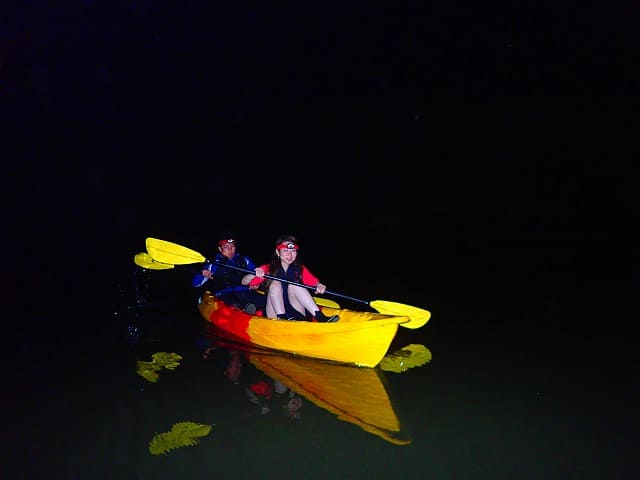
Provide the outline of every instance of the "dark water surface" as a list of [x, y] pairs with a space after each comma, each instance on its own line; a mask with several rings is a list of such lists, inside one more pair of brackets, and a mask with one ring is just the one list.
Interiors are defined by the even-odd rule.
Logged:
[[[494, 255], [458, 258], [458, 263], [442, 259], [450, 268], [433, 269], [438, 281], [429, 280], [428, 292], [407, 283], [374, 298], [404, 302], [431, 310], [433, 318], [419, 330], [400, 329], [389, 353], [410, 344], [424, 345], [433, 355], [430, 363], [399, 373], [376, 369], [401, 426], [400, 445], [353, 422], [295, 392], [274, 393], [269, 401], [249, 393], [251, 386], [269, 384], [270, 378], [246, 358], [214, 343], [196, 309], [197, 292], [187, 287], [190, 275], [176, 272], [139, 272], [132, 267], [113, 279], [113, 291], [92, 292], [77, 286], [78, 302], [46, 306], [18, 328], [12, 342], [10, 375], [4, 391], [5, 437], [2, 477], [21, 479], [134, 479], [347, 478], [528, 479], [553, 478], [597, 479], [636, 479], [639, 472], [634, 452], [637, 427], [637, 375], [625, 346], [623, 303], [604, 301], [620, 293], [614, 283], [587, 281], [588, 268], [567, 278], [565, 265], [549, 266], [536, 261], [535, 252], [503, 254], [499, 263]], [[149, 443], [156, 434], [168, 432], [174, 423], [187, 421], [214, 426], [196, 445], [174, 449], [165, 455], [150, 454]], [[177, 368], [160, 370], [157, 382], [150, 382], [137, 373], [137, 361], [150, 361], [155, 352], [175, 352], [183, 358]], [[351, 402], [367, 403], [360, 386], [353, 385]], [[356, 284], [333, 289], [353, 295], [359, 288]], [[138, 294], [146, 299], [143, 308], [132, 302]], [[36, 320], [38, 314], [47, 316], [48, 322]], [[529, 258], [529, 265], [515, 259]]]

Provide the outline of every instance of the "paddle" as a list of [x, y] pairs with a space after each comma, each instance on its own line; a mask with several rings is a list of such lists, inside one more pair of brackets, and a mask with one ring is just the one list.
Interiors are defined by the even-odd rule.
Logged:
[[[409, 318], [409, 322], [400, 325], [406, 328], [415, 329], [422, 327], [429, 320], [431, 313], [427, 310], [395, 302], [379, 300], [366, 301], [334, 292], [326, 291], [324, 293], [367, 305], [383, 314], [398, 316], [405, 316]], [[199, 253], [186, 247], [164, 240], [148, 237], [146, 241], [146, 247], [153, 260], [165, 264], [181, 264], [204, 263], [208, 260]], [[309, 289], [315, 289], [315, 287], [265, 274], [264, 277]], [[256, 273], [250, 270], [214, 262], [218, 265], [252, 274]]]
[[162, 270], [171, 269], [175, 268], [175, 265], [161, 263], [154, 260], [149, 254], [145, 252], [141, 252], [134, 256], [134, 263], [139, 266], [146, 269], [153, 270]]
[[[167, 270], [176, 268], [176, 266], [172, 264], [162, 263], [158, 261], [154, 260], [152, 256], [145, 252], [141, 252], [134, 256], [134, 262], [140, 267], [151, 270]], [[340, 305], [336, 302], [330, 299], [321, 298], [317, 297], [313, 297], [317, 305], [326, 307], [339, 309]], [[189, 271], [195, 274], [201, 272], [198, 270], [181, 268], [181, 270]], [[232, 266], [216, 263], [217, 265], [225, 267], [232, 268]]]

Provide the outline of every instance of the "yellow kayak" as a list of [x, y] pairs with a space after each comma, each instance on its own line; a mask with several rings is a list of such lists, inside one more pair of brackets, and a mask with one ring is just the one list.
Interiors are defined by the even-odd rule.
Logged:
[[301, 356], [315, 358], [364, 367], [375, 367], [382, 360], [397, 332], [398, 326], [410, 322], [410, 317], [327, 307], [320, 307], [327, 316], [338, 314], [340, 318], [339, 322], [332, 323], [280, 320], [251, 315], [226, 304], [209, 292], [205, 292], [200, 299], [198, 308], [202, 316], [228, 338], [241, 343], [277, 350]]

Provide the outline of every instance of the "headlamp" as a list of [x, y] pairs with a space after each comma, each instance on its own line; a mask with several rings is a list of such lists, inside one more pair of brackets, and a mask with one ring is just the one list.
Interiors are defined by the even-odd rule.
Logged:
[[290, 250], [298, 250], [299, 246], [296, 243], [292, 242], [282, 242], [277, 246], [277, 250], [285, 249]]

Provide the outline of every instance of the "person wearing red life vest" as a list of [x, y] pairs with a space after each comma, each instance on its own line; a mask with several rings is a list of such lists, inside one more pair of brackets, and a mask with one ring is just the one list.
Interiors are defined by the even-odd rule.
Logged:
[[339, 315], [328, 317], [321, 311], [310, 292], [307, 288], [272, 279], [268, 280], [263, 276], [268, 274], [282, 279], [315, 287], [315, 292], [321, 294], [325, 292], [326, 286], [320, 282], [298, 258], [299, 246], [296, 237], [289, 235], [283, 235], [276, 239], [274, 252], [270, 263], [261, 266], [255, 269], [256, 275], [248, 274], [242, 280], [242, 284], [254, 287], [265, 281], [268, 281], [266, 308], [265, 312], [267, 317], [291, 320], [308, 320], [320, 322], [335, 322], [339, 320]]

